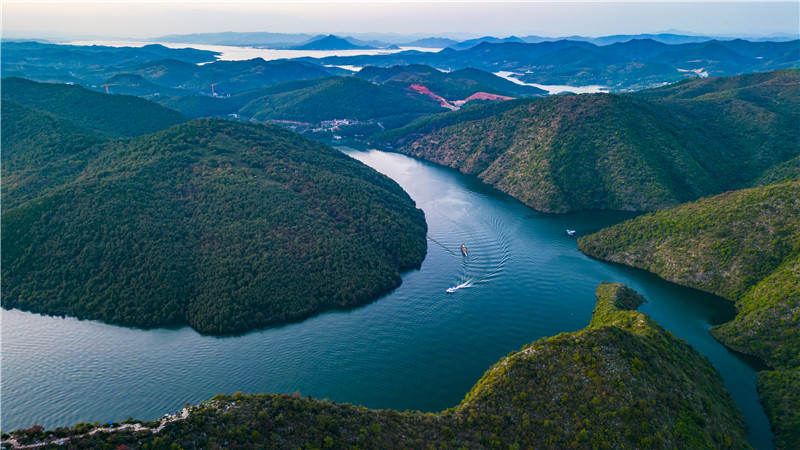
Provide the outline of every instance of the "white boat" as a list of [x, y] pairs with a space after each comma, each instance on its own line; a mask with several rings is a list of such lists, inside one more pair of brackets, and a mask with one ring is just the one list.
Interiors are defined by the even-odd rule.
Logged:
[[574, 236], [576, 232], [575, 230], [571, 230], [567, 229], [566, 231], [567, 235], [572, 236]]
[[457, 288], [456, 286], [451, 286], [451, 287], [446, 289], [446, 293], [451, 294], [455, 292], [456, 292]]

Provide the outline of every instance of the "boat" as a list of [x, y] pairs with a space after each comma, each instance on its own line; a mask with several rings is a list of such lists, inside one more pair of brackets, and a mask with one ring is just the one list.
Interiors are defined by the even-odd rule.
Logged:
[[574, 236], [576, 232], [575, 230], [571, 230], [567, 229], [566, 231], [567, 235], [572, 236]]
[[446, 293], [451, 294], [456, 292], [457, 288], [456, 286], [451, 286], [451, 287], [446, 289]]
[[463, 255], [466, 256], [468, 255], [467, 249], [465, 245], [463, 244], [462, 243], [460, 248]]

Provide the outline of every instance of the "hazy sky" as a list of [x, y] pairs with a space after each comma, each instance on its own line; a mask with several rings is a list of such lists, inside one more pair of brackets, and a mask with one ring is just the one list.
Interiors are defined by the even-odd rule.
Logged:
[[2, 5], [3, 37], [52, 37], [57, 35], [144, 38], [172, 34], [229, 31], [262, 31], [292, 33], [364, 33], [368, 32], [439, 35], [457, 32], [498, 36], [519, 35], [565, 36], [572, 35], [597, 36], [615, 34], [630, 34], [677, 30], [698, 34], [735, 36], [746, 35], [800, 34], [800, 3], [796, 0], [777, 2], [559, 2], [243, 2], [39, 2], [13, 2], [3, 0]]

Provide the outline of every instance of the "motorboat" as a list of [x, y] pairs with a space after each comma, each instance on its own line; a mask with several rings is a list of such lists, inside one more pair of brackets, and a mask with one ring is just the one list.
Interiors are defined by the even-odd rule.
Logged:
[[467, 256], [468, 254], [468, 252], [466, 246], [463, 244], [462, 243], [460, 249], [461, 251], [463, 256]]
[[451, 286], [451, 287], [446, 289], [446, 293], [451, 294], [456, 292], [457, 288], [456, 286]]
[[566, 231], [567, 235], [572, 236], [574, 236], [576, 232], [575, 230], [571, 230], [567, 229]]

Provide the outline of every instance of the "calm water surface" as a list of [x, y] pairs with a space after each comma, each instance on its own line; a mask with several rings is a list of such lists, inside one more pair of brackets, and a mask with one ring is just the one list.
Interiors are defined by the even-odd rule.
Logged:
[[64, 44], [68, 45], [89, 46], [93, 45], [117, 47], [142, 47], [146, 45], [157, 44], [165, 47], [174, 49], [191, 48], [219, 53], [219, 60], [247, 60], [257, 58], [268, 60], [287, 59], [305, 57], [321, 58], [333, 56], [384, 55], [410, 50], [425, 52], [438, 52], [442, 48], [410, 47], [402, 47], [395, 49], [368, 49], [346, 50], [294, 50], [272, 49], [243, 46], [236, 46], [201, 44], [177, 43], [154, 41], [89, 40], [91, 41], [72, 41]]
[[[220, 393], [247, 392], [300, 393], [369, 407], [437, 411], [457, 405], [483, 373], [501, 357], [541, 337], [580, 329], [588, 325], [595, 302], [594, 290], [601, 281], [624, 282], [649, 299], [640, 309], [710, 358], [745, 415], [750, 442], [758, 448], [771, 448], [772, 435], [755, 389], [756, 363], [727, 350], [707, 333], [710, 326], [730, 320], [736, 312], [729, 302], [711, 295], [673, 285], [641, 271], [592, 260], [578, 252], [575, 239], [564, 234], [567, 227], [583, 235], [633, 216], [617, 212], [586, 212], [564, 215], [541, 214], [468, 176], [396, 154], [345, 149], [347, 153], [395, 179], [424, 210], [429, 227], [428, 254], [420, 270], [405, 273], [403, 285], [382, 299], [355, 310], [330, 312], [295, 324], [224, 338], [201, 336], [189, 328], [145, 330], [4, 310], [2, 320], [2, 428], [8, 430], [40, 424], [50, 428], [86, 421], [122, 421], [130, 416], [148, 420], [180, 409], [185, 402], [198, 403]], [[444, 292], [452, 285], [465, 285], [453, 295]], [[458, 249], [463, 242], [470, 251], [465, 259]]]

